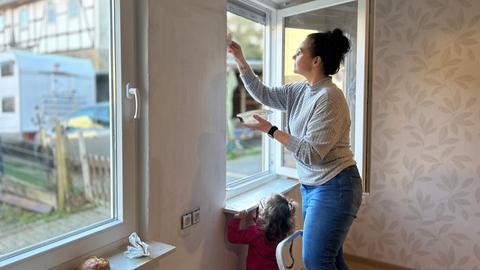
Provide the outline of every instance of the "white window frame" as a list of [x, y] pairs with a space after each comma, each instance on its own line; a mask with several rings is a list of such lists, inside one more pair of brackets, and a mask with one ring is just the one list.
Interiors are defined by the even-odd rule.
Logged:
[[[358, 2], [357, 28], [356, 87], [356, 95], [354, 132], [355, 142], [353, 152], [360, 172], [362, 176], [364, 191], [369, 193], [369, 176], [370, 120], [369, 98], [371, 76], [369, 60], [371, 56], [370, 36], [372, 24], [369, 19], [372, 7], [371, 0], [317, 0], [282, 9], [273, 3], [269, 5], [253, 0], [230, 0], [229, 4], [241, 3], [242, 5], [261, 10], [267, 14], [265, 41], [263, 78], [266, 85], [283, 85], [283, 62], [284, 18], [294, 15], [351, 2]], [[298, 179], [297, 169], [283, 166], [283, 156], [282, 145], [269, 140], [264, 150], [269, 155], [264, 155], [263, 164], [269, 164], [269, 170], [260, 174], [255, 174], [227, 185], [227, 199], [263, 184], [267, 181], [280, 175], [292, 178]], [[284, 120], [281, 112], [275, 112], [273, 123], [281, 127]]]
[[[110, 56], [112, 64], [111, 69], [112, 78], [111, 85], [113, 92], [111, 110], [112, 124], [116, 126], [117, 133], [112, 135], [116, 140], [111, 150], [112, 156], [118, 154], [118, 159], [112, 159], [112, 175], [116, 174], [118, 185], [113, 185], [112, 196], [112, 215], [118, 219], [113, 219], [98, 225], [93, 225], [79, 233], [72, 234], [55, 241], [48, 241], [40, 247], [31, 250], [26, 249], [0, 261], [0, 269], [18, 270], [23, 269], [48, 269], [60, 266], [71, 269], [75, 267], [75, 258], [91, 255], [95, 251], [108, 249], [116, 247], [117, 243], [126, 239], [138, 227], [136, 216], [137, 199], [136, 192], [138, 186], [137, 181], [138, 170], [136, 164], [137, 157], [131, 154], [136, 152], [136, 136], [135, 123], [131, 120], [132, 104], [125, 102], [125, 90], [123, 89], [127, 82], [135, 83], [135, 20], [134, 12], [135, 8], [135, 0], [112, 0], [111, 29], [112, 29], [111, 52]], [[121, 202], [114, 205], [114, 201]]]
[[[357, 29], [357, 49], [356, 80], [355, 129], [354, 134], [356, 143], [353, 150], [355, 159], [364, 183], [363, 187], [365, 192], [369, 192], [369, 136], [370, 124], [369, 117], [370, 113], [368, 103], [370, 84], [369, 59], [371, 46], [368, 45], [371, 25], [369, 20], [371, 9], [371, 5], [370, 0], [318, 0], [278, 10], [274, 23], [276, 26], [275, 30], [276, 52], [273, 65], [275, 77], [274, 82], [283, 83], [283, 74], [284, 66], [283, 62], [284, 30], [284, 18], [291, 16], [329, 7], [351, 2], [358, 2]], [[296, 169], [287, 167], [283, 165], [283, 156], [282, 145], [276, 143], [275, 150], [275, 170], [277, 174], [283, 175], [298, 179], [298, 175]], [[284, 119], [281, 113], [276, 113], [276, 124], [280, 126]]]
[[[239, 11], [245, 14], [252, 14], [254, 17], [255, 10], [266, 14], [264, 30], [264, 44], [263, 67], [263, 80], [266, 85], [270, 85], [272, 81], [272, 72], [271, 61], [273, 53], [270, 49], [272, 44], [272, 19], [275, 15], [275, 9], [261, 3], [247, 0], [230, 0], [227, 4], [228, 6], [227, 11], [234, 9], [239, 13]], [[248, 177], [231, 182], [226, 187], [226, 197], [227, 199], [235, 196], [241, 193], [261, 185], [267, 181], [275, 178], [276, 176], [274, 169], [273, 154], [274, 144], [269, 138], [262, 134], [263, 143], [262, 156], [263, 167], [267, 169]], [[243, 17], [250, 19], [248, 15]]]

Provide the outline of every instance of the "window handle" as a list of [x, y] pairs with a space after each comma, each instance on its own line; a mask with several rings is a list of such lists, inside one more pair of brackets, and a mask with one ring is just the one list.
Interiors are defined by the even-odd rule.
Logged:
[[139, 108], [140, 104], [139, 95], [139, 91], [137, 88], [131, 87], [130, 88], [130, 83], [127, 83], [126, 88], [126, 96], [128, 99], [132, 99], [132, 97], [135, 101], [135, 110], [134, 114], [133, 119], [139, 119]]

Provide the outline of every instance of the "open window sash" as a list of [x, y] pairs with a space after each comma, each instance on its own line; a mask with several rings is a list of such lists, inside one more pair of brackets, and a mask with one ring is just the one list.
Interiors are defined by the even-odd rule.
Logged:
[[[287, 83], [285, 79], [285, 59], [290, 58], [292, 55], [285, 55], [285, 48], [286, 30], [287, 26], [286, 21], [289, 17], [303, 15], [312, 12], [320, 12], [325, 9], [337, 7], [341, 10], [341, 5], [356, 5], [356, 41], [352, 48], [356, 51], [352, 52], [356, 58], [356, 64], [349, 68], [354, 68], [356, 72], [352, 86], [355, 101], [353, 110], [354, 112], [354, 119], [352, 119], [352, 148], [357, 165], [364, 181], [363, 185], [365, 193], [369, 191], [369, 170], [368, 166], [369, 148], [369, 115], [370, 113], [368, 104], [370, 75], [369, 68], [369, 38], [370, 28], [369, 15], [371, 7], [371, 0], [360, 0], [356, 1], [348, 0], [318, 0], [278, 10], [273, 22], [276, 27], [273, 30], [273, 35], [276, 39], [272, 43], [274, 48], [275, 54], [273, 61], [274, 72], [273, 83], [277, 85]], [[293, 157], [279, 144], [275, 144], [275, 170], [277, 174], [283, 175], [294, 178], [298, 178]], [[315, 20], [320, 20], [323, 18], [311, 17], [305, 24], [306, 28], [310, 26], [313, 32], [328, 30], [334, 29], [316, 29], [311, 26], [315, 24]], [[286, 126], [286, 116], [282, 113], [277, 113], [276, 118], [276, 123], [284, 129]], [[346, 66], [349, 59], [345, 59]], [[290, 155], [289, 160], [286, 155]]]

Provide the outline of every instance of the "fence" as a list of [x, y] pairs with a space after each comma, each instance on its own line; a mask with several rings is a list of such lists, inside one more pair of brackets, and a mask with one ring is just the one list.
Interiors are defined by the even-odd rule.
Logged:
[[35, 185], [51, 189], [54, 186], [55, 182], [52, 171], [54, 164], [54, 159], [53, 154], [49, 153], [46, 151], [35, 151], [27, 146], [25, 146], [9, 143], [2, 143], [0, 140], [0, 175], [8, 175], [16, 179]]
[[[48, 190], [54, 194], [58, 194], [59, 177], [56, 169], [58, 161], [52, 150], [42, 149], [33, 150], [34, 147], [27, 144], [17, 144], [2, 142], [0, 138], [0, 176], [6, 175], [10, 179], [18, 180], [17, 185], [23, 183], [26, 185]], [[101, 205], [108, 205], [110, 202], [111, 189], [110, 172], [111, 174], [109, 157], [88, 154], [83, 148], [80, 152], [82, 158], [80, 172], [77, 167], [71, 165], [69, 160], [66, 160], [66, 170], [68, 170], [67, 188], [70, 190], [73, 185], [78, 187], [83, 185], [83, 195], [86, 200]], [[39, 198], [23, 193], [19, 196], [24, 196], [36, 200]], [[81, 134], [79, 144], [85, 144]], [[55, 208], [59, 207], [58, 202], [52, 204]], [[12, 190], [4, 190], [10, 192], [19, 192]], [[0, 191], [3, 188], [0, 182]], [[72, 184], [73, 179], [78, 180]]]
[[83, 177], [85, 185], [85, 195], [86, 199], [99, 204], [108, 204], [110, 201], [111, 188], [110, 181], [110, 159], [103, 156], [85, 154], [87, 155], [84, 155], [86, 163], [85, 165], [84, 164], [82, 159], [82, 167], [87, 165], [88, 166], [88, 170], [83, 169]]

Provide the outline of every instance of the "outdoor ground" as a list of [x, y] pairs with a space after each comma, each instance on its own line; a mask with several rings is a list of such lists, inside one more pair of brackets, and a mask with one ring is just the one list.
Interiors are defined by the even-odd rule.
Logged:
[[110, 209], [105, 207], [98, 207], [88, 209], [72, 214], [46, 220], [42, 219], [34, 222], [15, 226], [7, 226], [6, 230], [0, 230], [0, 254], [5, 254], [17, 249], [30, 246], [29, 245], [38, 243], [71, 231], [100, 221], [110, 217]]

